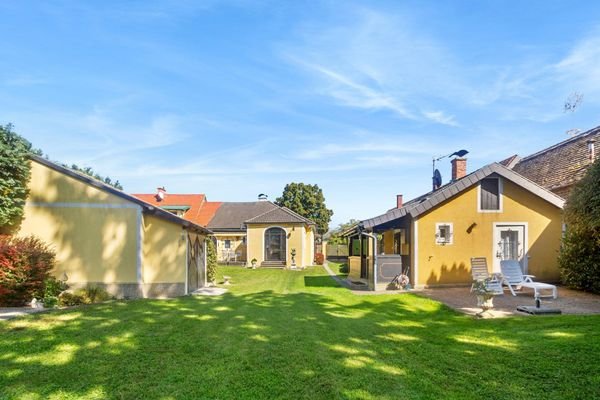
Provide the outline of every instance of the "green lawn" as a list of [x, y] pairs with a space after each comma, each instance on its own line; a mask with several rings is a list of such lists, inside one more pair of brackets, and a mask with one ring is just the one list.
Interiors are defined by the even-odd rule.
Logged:
[[47, 399], [77, 398], [154, 399], [337, 399], [417, 399], [448, 398], [469, 399], [492, 398], [521, 399], [590, 399], [600, 397], [600, 320], [598, 316], [527, 317], [491, 320], [478, 320], [458, 314], [436, 302], [413, 295], [378, 295], [356, 296], [336, 286], [319, 266], [301, 272], [278, 270], [244, 270], [238, 267], [221, 267], [218, 273], [233, 276], [230, 291], [221, 297], [189, 297], [170, 300], [142, 300], [99, 305], [32, 316], [0, 323], [0, 398]]

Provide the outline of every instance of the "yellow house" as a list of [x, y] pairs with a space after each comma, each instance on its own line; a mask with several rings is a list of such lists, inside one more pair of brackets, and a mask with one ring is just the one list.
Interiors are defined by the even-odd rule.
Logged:
[[32, 173], [29, 187], [30, 193], [25, 208], [24, 218], [19, 235], [35, 235], [53, 246], [57, 254], [57, 266], [53, 272], [56, 277], [68, 276], [68, 283], [73, 289], [90, 284], [101, 286], [117, 297], [159, 297], [184, 295], [204, 286], [206, 282], [205, 237], [212, 232], [205, 228], [152, 205], [94, 179], [36, 156], [31, 156]]
[[[372, 289], [385, 289], [397, 273], [408, 270], [411, 283], [416, 287], [465, 284], [471, 283], [470, 257], [486, 257], [490, 272], [500, 272], [499, 260], [514, 259], [519, 261], [525, 274], [535, 275], [540, 281], [559, 281], [557, 259], [562, 233], [562, 215], [563, 199], [498, 163], [493, 163], [465, 176], [455, 176], [451, 183], [404, 204], [399, 196], [397, 207], [379, 216], [365, 220], [350, 234], [349, 280], [362, 281]], [[466, 171], [466, 160], [458, 158], [452, 163], [465, 163], [452, 171]]]
[[313, 264], [314, 256], [314, 239], [315, 223], [284, 207], [278, 207], [244, 222], [247, 230], [246, 242], [247, 240], [248, 257], [255, 259], [258, 265], [271, 267], [282, 266], [303, 268]]

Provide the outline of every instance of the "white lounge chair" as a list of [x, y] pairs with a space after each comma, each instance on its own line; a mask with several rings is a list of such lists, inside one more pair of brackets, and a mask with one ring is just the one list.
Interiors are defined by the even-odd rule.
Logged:
[[[523, 287], [534, 289], [534, 297], [547, 297], [552, 296], [555, 300], [557, 297], [557, 289], [555, 285], [532, 281], [533, 275], [527, 275], [523, 274], [519, 262], [515, 260], [502, 260], [500, 263], [502, 275], [502, 284], [507, 285], [513, 296], [516, 296], [515, 289], [518, 290]], [[540, 290], [552, 290], [552, 295], [542, 295]]]
[[475, 282], [480, 281], [486, 281], [486, 288], [495, 295], [499, 295], [503, 294], [503, 290], [501, 282], [495, 274], [491, 276], [488, 271], [487, 262], [485, 257], [472, 257], [471, 260], [471, 270], [473, 282], [474, 282], [471, 288], [471, 293], [474, 288]]

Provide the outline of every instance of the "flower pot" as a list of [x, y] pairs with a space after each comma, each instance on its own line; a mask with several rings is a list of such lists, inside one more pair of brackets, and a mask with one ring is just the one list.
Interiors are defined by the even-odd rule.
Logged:
[[493, 303], [493, 296], [489, 295], [479, 295], [478, 293], [477, 298], [477, 306], [481, 308], [482, 308], [483, 312], [494, 308]]

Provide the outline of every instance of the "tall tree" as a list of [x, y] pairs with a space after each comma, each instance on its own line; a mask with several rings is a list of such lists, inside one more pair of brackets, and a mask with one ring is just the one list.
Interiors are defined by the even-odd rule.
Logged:
[[331, 231], [328, 242], [331, 244], [343, 244], [347, 243], [347, 239], [340, 236], [342, 233], [351, 227], [359, 223], [360, 221], [355, 219], [351, 219], [345, 223], [341, 223], [335, 228]]
[[29, 154], [31, 150], [31, 143], [13, 131], [11, 123], [4, 126], [0, 126], [0, 234], [5, 234], [12, 233], [18, 229], [23, 217], [25, 202], [29, 192], [28, 187], [31, 171], [31, 167], [29, 159]]
[[326, 208], [325, 200], [322, 189], [315, 185], [300, 183], [289, 183], [284, 188], [282, 196], [276, 199], [275, 204], [286, 207], [306, 218], [315, 222], [317, 226], [317, 231], [321, 234], [327, 232], [329, 223], [333, 214], [333, 210]]
[[577, 184], [569, 198], [565, 211], [564, 217], [567, 229], [560, 251], [559, 262], [563, 281], [570, 287], [600, 294], [600, 160], [597, 160], [588, 170], [582, 180]]

